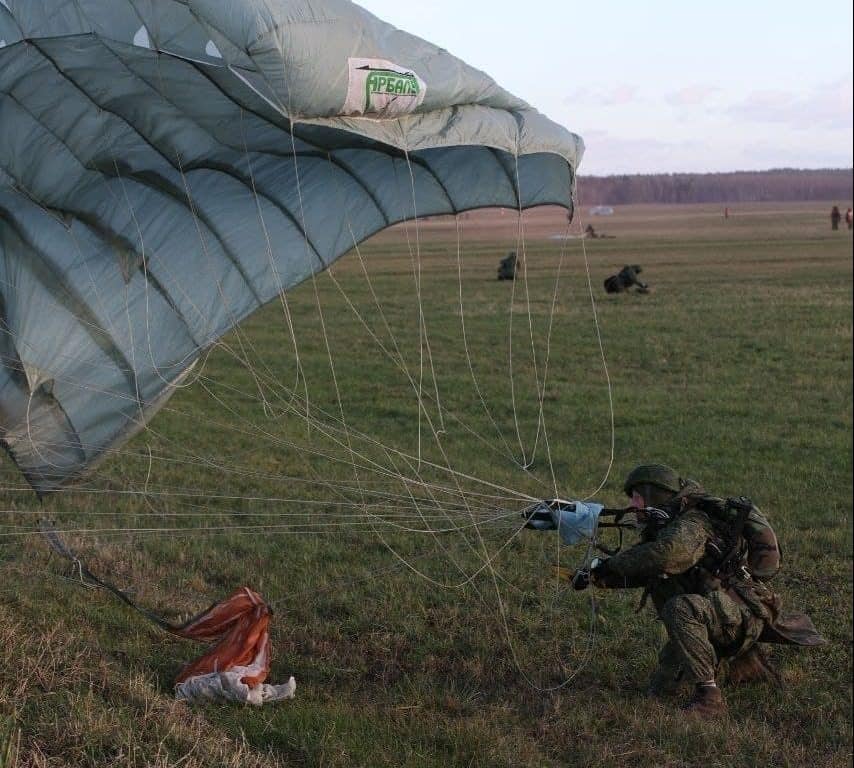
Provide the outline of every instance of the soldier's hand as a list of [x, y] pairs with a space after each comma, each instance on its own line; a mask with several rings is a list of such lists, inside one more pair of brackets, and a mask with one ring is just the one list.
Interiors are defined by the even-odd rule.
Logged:
[[590, 583], [590, 573], [588, 569], [578, 569], [575, 573], [571, 581], [572, 588], [577, 591], [581, 591], [587, 588]]

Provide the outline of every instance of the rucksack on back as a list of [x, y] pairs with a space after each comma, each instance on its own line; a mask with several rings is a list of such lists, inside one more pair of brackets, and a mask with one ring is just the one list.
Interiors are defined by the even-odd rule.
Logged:
[[753, 577], [760, 581], [770, 581], [780, 570], [782, 563], [782, 554], [775, 532], [767, 519], [754, 504], [743, 527], [742, 535], [747, 545], [747, 567]]
[[720, 553], [718, 568], [724, 559], [730, 559], [732, 567], [743, 562], [753, 579], [760, 581], [769, 581], [779, 572], [782, 562], [782, 556], [777, 537], [769, 521], [751, 501], [744, 497], [721, 499], [713, 497], [703, 497], [696, 500], [697, 506], [709, 515], [719, 529], [726, 544]]

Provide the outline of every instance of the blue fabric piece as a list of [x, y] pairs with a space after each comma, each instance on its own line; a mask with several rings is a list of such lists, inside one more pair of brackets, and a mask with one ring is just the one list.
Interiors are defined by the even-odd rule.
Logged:
[[602, 504], [591, 502], [584, 502], [576, 501], [558, 507], [551, 510], [553, 520], [563, 543], [567, 545], [573, 545], [583, 541], [589, 541], [595, 534], [598, 523], [598, 518], [603, 508]]

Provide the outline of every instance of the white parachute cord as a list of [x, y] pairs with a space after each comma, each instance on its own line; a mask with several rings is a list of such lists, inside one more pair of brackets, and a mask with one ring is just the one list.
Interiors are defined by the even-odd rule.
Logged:
[[[148, 264], [141, 227], [137, 219], [135, 211], [124, 186], [124, 182], [116, 164], [116, 173], [119, 179], [131, 217], [135, 223], [140, 241], [140, 249], [143, 270], [145, 274], [145, 312], [147, 341], [152, 368], [157, 376], [171, 388], [176, 389], [183, 385], [177, 385], [164, 378], [161, 374], [155, 361], [151, 341], [151, 332], [150, 321], [151, 313], [149, 301], [149, 287]], [[250, 372], [257, 384], [257, 374], [245, 355], [243, 360], [232, 352], [231, 354], [243, 364]], [[210, 322], [186, 294], [178, 283], [178, 288], [208, 326]], [[147, 423], [143, 419], [139, 425], [144, 429], [148, 429]], [[227, 345], [223, 342], [217, 342], [224, 349], [228, 349]], [[202, 245], [205, 249], [204, 241], [202, 238]], [[164, 263], [163, 268], [169, 270]], [[235, 414], [238, 419], [242, 418]], [[220, 285], [218, 279], [216, 284]]]
[[544, 407], [545, 394], [548, 380], [549, 368], [551, 357], [551, 345], [554, 322], [558, 300], [560, 281], [564, 259], [566, 254], [566, 244], [570, 229], [570, 222], [567, 222], [565, 234], [560, 248], [549, 317], [548, 329], [546, 336], [546, 347], [542, 386], [539, 405], [538, 422], [541, 428], [546, 452], [547, 461], [555, 498], [561, 495], [556, 476], [550, 446], [548, 439]]
[[[602, 368], [607, 385], [610, 426], [610, 448], [608, 464], [601, 482], [593, 491], [581, 500], [585, 501], [594, 498], [605, 486], [612, 470], [615, 458], [616, 433], [615, 424], [615, 413], [612, 384], [609, 372], [604, 345], [590, 271], [589, 261], [586, 249], [585, 239], [582, 235], [580, 238], [585, 267], [585, 271], [594, 325], [602, 364]], [[578, 201], [578, 192], [577, 185], [573, 197], [574, 212], [579, 214], [580, 208]], [[579, 230], [583, 233], [581, 217], [579, 215]], [[579, 179], [576, 178], [576, 186]]]
[[301, 377], [304, 385], [305, 407], [307, 413], [309, 409], [309, 400], [308, 387], [302, 366], [296, 334], [291, 313], [284, 286], [276, 264], [270, 235], [263, 214], [256, 187], [255, 177], [245, 135], [244, 118], [244, 109], [240, 107], [240, 123], [241, 137], [252, 191], [256, 206], [259, 221], [265, 239], [267, 256], [271, 272], [276, 282], [277, 292], [286, 326], [288, 330], [295, 357], [296, 371], [296, 379], [291, 389], [294, 394], [297, 390]]
[[[410, 182], [414, 221], [416, 250], [415, 257], [417, 268], [416, 287], [420, 327], [420, 334], [422, 334], [421, 368], [419, 374], [419, 392], [422, 391], [424, 349], [426, 349], [434, 390], [438, 419], [438, 434], [444, 434], [445, 429], [442, 402], [439, 395], [438, 382], [434, 366], [433, 358], [423, 306], [422, 283], [422, 261], [420, 243], [420, 226], [416, 198], [416, 185], [409, 152], [407, 148], [404, 151]], [[453, 201], [449, 200], [453, 208]]]
[[[252, 378], [265, 414], [269, 414], [271, 410], [259, 377], [249, 358], [239, 325], [239, 319], [230, 306], [230, 302], [217, 275], [213, 275], [222, 304], [230, 319], [230, 327], [238, 343], [242, 357], [237, 359], [243, 363]], [[207, 246], [207, 242], [202, 231], [181, 159], [180, 155], [176, 153], [177, 167], [181, 177], [187, 201], [188, 209], [190, 210], [206, 262], [210, 263], [211, 259]], [[255, 296], [255, 289], [249, 282], [248, 277], [243, 276], [244, 281]], [[247, 340], [248, 345], [257, 353], [250, 341]], [[228, 348], [224, 343], [223, 348]]]
[[[282, 439], [263, 430], [257, 425], [247, 422], [252, 430], [242, 429], [226, 422], [217, 421], [210, 417], [206, 420], [212, 426], [219, 427], [256, 438], [260, 436], [267, 439], [273, 445], [291, 446], [301, 451], [321, 456], [330, 460], [341, 462], [340, 458], [328, 455], [305, 446]], [[445, 466], [423, 460], [424, 464], [436, 470], [461, 477], [483, 486], [489, 487], [504, 493], [504, 498], [516, 501], [537, 501], [536, 497], [529, 496], [486, 480], [452, 470]], [[383, 450], [388, 450], [405, 459], [417, 460], [417, 458], [399, 450], [386, 445], [364, 433], [358, 432], [357, 436], [362, 440]], [[71, 382], [83, 389], [126, 398], [130, 397], [125, 393], [117, 393], [90, 386], [82, 385], [78, 382]], [[341, 428], [336, 428], [317, 421], [318, 428], [325, 428], [324, 434], [341, 446], [345, 446], [342, 441], [337, 440], [329, 430], [333, 429], [344, 432]], [[198, 419], [197, 415], [181, 411], [166, 405], [164, 411], [194, 419]], [[200, 460], [218, 471], [228, 471], [228, 466], [206, 459]], [[389, 471], [370, 459], [363, 457], [371, 465], [364, 468], [384, 473]], [[217, 385], [236, 392], [241, 391], [220, 382], [215, 382]], [[233, 411], [224, 401], [216, 400], [225, 410]], [[158, 433], [150, 428], [150, 432], [157, 438]], [[446, 491], [447, 487], [433, 485]], [[69, 379], [56, 379], [64, 381], [73, 381]], [[160, 435], [160, 439], [167, 439], [164, 435]], [[261, 476], [260, 474], [250, 472], [250, 474]], [[306, 417], [302, 414], [297, 413], [302, 418]], [[411, 482], [407, 477], [402, 479]], [[332, 418], [327, 414], [323, 414], [328, 418]], [[280, 477], [263, 475], [265, 477]], [[245, 468], [240, 472], [247, 472]], [[160, 460], [166, 460], [162, 456]]]
[[[364, 258], [352, 228], [348, 210], [345, 205], [344, 214], [351, 240], [372, 299], [384, 327], [391, 341], [395, 355], [389, 351], [361, 314], [331, 270], [327, 270], [327, 274], [346, 302], [348, 306], [377, 345], [383, 352], [399, 369], [409, 382], [418, 398], [419, 395], [418, 387], [408, 367], [395, 335], [387, 319], [375, 290]], [[456, 414], [446, 409], [440, 409], [445, 413], [455, 422], [494, 452], [500, 455], [500, 451], [488, 440], [470, 427]], [[510, 459], [515, 463], [511, 454]], [[437, 404], [437, 409], [442, 407]]]
[[456, 237], [456, 255], [458, 278], [458, 292], [462, 340], [468, 368], [471, 376], [474, 388], [483, 409], [507, 451], [507, 455], [513, 464], [517, 464], [511, 448], [504, 435], [494, 418], [486, 402], [475, 373], [468, 340], [465, 318], [465, 313], [463, 297], [463, 278], [462, 274], [461, 233], [460, 218], [458, 214], [454, 214]]
[[[389, 330], [395, 350], [394, 354], [388, 349], [355, 305], [344, 288], [334, 275], [333, 270], [327, 269], [326, 274], [342, 296], [348, 307], [365, 330], [379, 348], [400, 371], [405, 377], [417, 394], [417, 384], [407, 366], [404, 357], [400, 352], [395, 339]], [[452, 411], [445, 408], [444, 412], [446, 416], [479, 441], [490, 450], [503, 458], [507, 458], [507, 455], [501, 453], [487, 438], [476, 431]], [[430, 393], [422, 394], [425, 399], [430, 399]], [[509, 458], [516, 464], [511, 454]]]
[[[515, 191], [517, 202], [517, 231], [513, 278], [511, 282], [511, 291], [508, 326], [508, 357], [509, 379], [512, 413], [521, 460], [516, 463], [522, 469], [526, 471], [529, 466], [519, 423], [516, 397], [514, 373], [513, 342], [513, 325], [516, 295], [516, 278], [518, 271], [519, 256], [524, 235], [523, 224], [523, 210], [521, 192], [518, 185], [518, 175]], [[518, 164], [518, 135], [517, 142], [514, 152], [514, 160]]]
[[519, 207], [519, 229], [521, 236], [521, 249], [523, 281], [526, 311], [527, 315], [533, 374], [537, 397], [540, 408], [531, 453], [523, 468], [527, 470], [533, 465], [536, 454], [542, 420], [542, 406], [544, 395], [544, 382], [541, 386], [538, 368], [536, 347], [534, 337], [533, 318], [531, 309], [530, 292], [528, 274], [527, 244], [524, 229], [524, 216], [522, 210], [522, 194], [519, 170], [518, 144], [514, 154], [514, 169]]

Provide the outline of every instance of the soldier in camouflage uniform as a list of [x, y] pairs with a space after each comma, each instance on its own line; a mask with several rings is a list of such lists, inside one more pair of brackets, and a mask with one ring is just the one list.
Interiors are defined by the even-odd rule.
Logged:
[[607, 278], [604, 282], [604, 287], [607, 293], [620, 293], [628, 291], [634, 286], [639, 293], [649, 293], [649, 286], [639, 279], [638, 275], [643, 271], [640, 265], [626, 265], [620, 272]]
[[694, 694], [685, 709], [707, 717], [724, 712], [725, 704], [715, 681], [720, 661], [730, 660], [730, 681], [740, 682], [769, 674], [757, 642], [778, 642], [812, 646], [825, 643], [805, 614], [782, 614], [780, 598], [764, 583], [779, 571], [780, 556], [776, 538], [765, 517], [747, 500], [740, 504], [707, 495], [697, 482], [681, 479], [671, 468], [661, 465], [641, 465], [630, 473], [623, 488], [636, 509], [643, 539], [638, 544], [605, 560], [594, 560], [589, 571], [579, 573], [574, 581], [574, 587], [643, 588], [655, 607], [669, 637], [659, 656], [659, 664], [652, 678], [650, 692], [656, 695], [674, 692], [686, 684], [695, 684]]
[[510, 251], [500, 262], [498, 269], [497, 278], [499, 280], [515, 280], [517, 269], [517, 255], [515, 251]]

